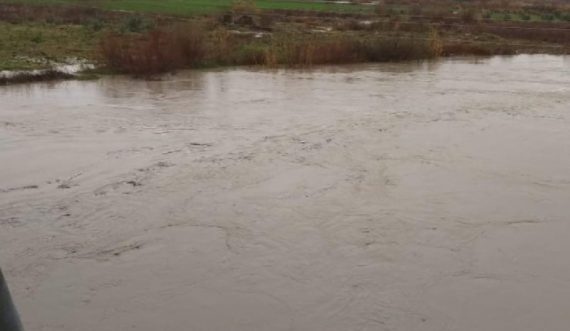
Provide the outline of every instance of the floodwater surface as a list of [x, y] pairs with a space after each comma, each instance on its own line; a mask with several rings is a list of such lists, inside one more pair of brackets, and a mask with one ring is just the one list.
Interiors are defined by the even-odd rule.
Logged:
[[118, 77], [92, 82], [75, 81], [0, 88], [0, 260], [27, 330], [41, 331], [162, 330], [221, 331], [385, 331], [491, 331], [567, 330], [570, 323], [570, 60], [560, 56], [518, 56], [480, 60], [448, 60], [436, 63], [366, 65], [295, 70], [231, 69], [182, 73], [162, 81], [136, 81]]

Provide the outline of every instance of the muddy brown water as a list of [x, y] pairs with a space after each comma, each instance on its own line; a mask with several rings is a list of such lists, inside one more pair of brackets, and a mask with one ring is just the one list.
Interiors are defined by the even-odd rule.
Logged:
[[335, 330], [511, 331], [566, 330], [570, 325], [570, 71], [570, 59], [550, 56], [519, 56], [479, 60], [457, 59], [428, 64], [393, 64], [319, 68], [308, 71], [229, 69], [183, 73], [164, 81], [145, 82], [112, 77], [94, 82], [67, 82], [0, 88], [0, 259], [27, 330], [41, 331], [162, 330], [230, 331]]

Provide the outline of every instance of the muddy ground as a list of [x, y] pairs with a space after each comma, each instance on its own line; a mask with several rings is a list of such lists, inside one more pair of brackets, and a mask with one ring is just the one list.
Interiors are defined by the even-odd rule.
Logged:
[[509, 331], [564, 330], [570, 323], [570, 265], [568, 261], [570, 221], [570, 59], [550, 56], [521, 56], [483, 60], [450, 60], [434, 63], [324, 67], [309, 71], [246, 69], [229, 69], [183, 73], [164, 81], [146, 82], [114, 77], [94, 82], [62, 82], [0, 88], [0, 259], [27, 330], [41, 331], [160, 330], [233, 331], [302, 330], [341, 331], [356, 330]]

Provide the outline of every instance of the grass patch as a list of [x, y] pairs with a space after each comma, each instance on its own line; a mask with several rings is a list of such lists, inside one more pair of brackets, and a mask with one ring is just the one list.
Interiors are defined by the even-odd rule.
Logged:
[[58, 25], [46, 23], [39, 23], [13, 24], [0, 22], [0, 70], [20, 70], [46, 68], [53, 63], [67, 63], [71, 58], [86, 59], [93, 59], [93, 51], [99, 38], [100, 32], [93, 31], [79, 25]]

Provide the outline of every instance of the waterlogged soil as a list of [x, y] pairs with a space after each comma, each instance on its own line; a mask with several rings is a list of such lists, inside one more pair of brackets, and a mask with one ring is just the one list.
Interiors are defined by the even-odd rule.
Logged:
[[137, 81], [118, 77], [92, 82], [63, 82], [0, 88], [0, 260], [27, 329], [39, 331], [162, 330], [231, 331], [303, 330], [336, 331], [359, 330], [487, 331], [566, 330], [570, 324], [570, 239], [570, 60], [560, 56], [518, 56], [476, 60], [457, 59], [425, 64], [384, 64], [298, 70], [228, 69], [183, 73], [161, 81]]

